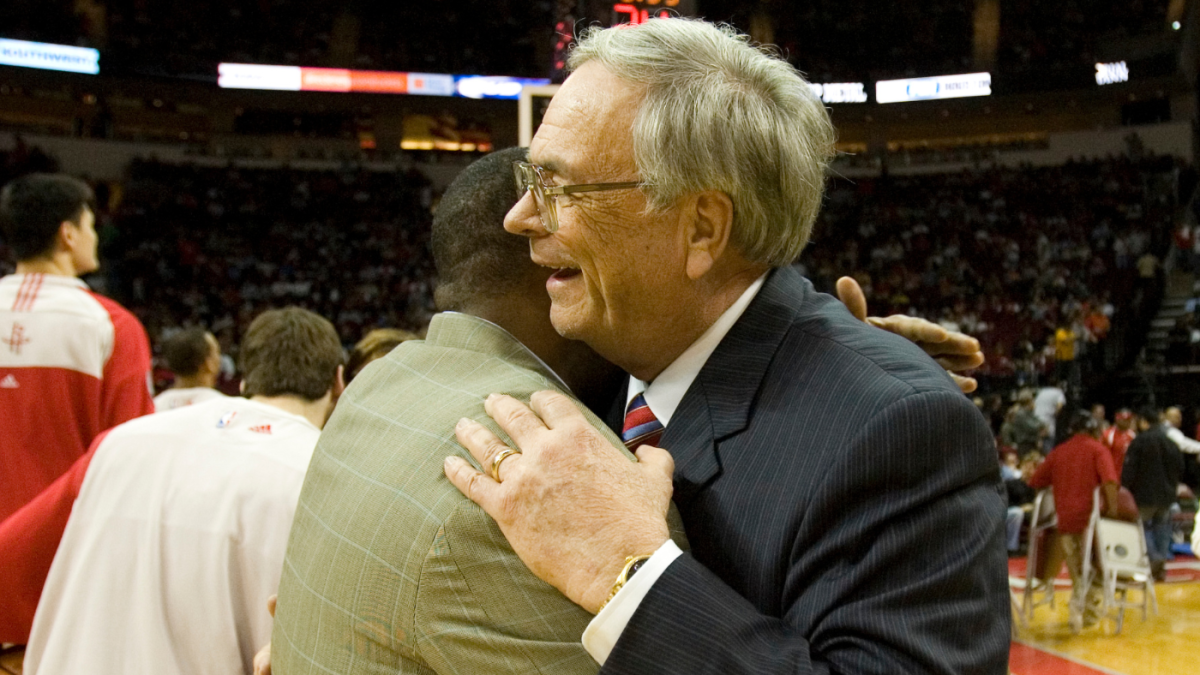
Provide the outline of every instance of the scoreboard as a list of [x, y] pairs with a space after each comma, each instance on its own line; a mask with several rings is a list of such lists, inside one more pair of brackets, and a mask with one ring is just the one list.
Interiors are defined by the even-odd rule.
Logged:
[[643, 23], [651, 18], [677, 16], [694, 16], [696, 12], [696, 0], [637, 0], [622, 2], [614, 2], [610, 0], [585, 0], [585, 17], [591, 21], [597, 21], [606, 25], [633, 24]]
[[611, 0], [557, 0], [554, 13], [554, 44], [550, 74], [552, 82], [561, 83], [565, 77], [565, 66], [567, 55], [573, 43], [576, 31], [595, 24], [607, 26], [634, 25], [646, 22], [652, 18], [678, 16], [693, 16], [697, 15], [696, 0], [629, 0], [622, 2]]

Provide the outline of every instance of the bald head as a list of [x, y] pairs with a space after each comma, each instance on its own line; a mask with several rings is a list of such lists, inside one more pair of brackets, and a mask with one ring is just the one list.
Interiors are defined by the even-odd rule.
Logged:
[[1182, 424], [1182, 414], [1180, 408], [1176, 407], [1168, 407], [1163, 414], [1163, 420], [1176, 429], [1181, 428]]

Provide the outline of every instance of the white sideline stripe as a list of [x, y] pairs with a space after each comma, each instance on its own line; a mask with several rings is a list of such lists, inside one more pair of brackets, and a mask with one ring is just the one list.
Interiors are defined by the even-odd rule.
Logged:
[[1039, 643], [1022, 640], [1013, 638], [1012, 642], [1034, 649], [1071, 662], [1109, 675], [1128, 675], [1128, 674], [1113, 670], [1078, 658], [1045, 646]]

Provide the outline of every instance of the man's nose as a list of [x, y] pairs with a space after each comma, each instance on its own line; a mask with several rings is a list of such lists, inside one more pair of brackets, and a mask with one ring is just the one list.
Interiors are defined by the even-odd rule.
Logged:
[[510, 233], [532, 238], [542, 237], [549, 234], [545, 229], [533, 196], [531, 191], [527, 190], [506, 215], [504, 222], [505, 229]]

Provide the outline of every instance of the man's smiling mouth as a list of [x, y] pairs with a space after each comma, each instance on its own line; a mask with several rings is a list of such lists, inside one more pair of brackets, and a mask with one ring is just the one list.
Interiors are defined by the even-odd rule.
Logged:
[[551, 279], [559, 280], [561, 281], [577, 276], [582, 272], [577, 268], [559, 268], [551, 275]]

